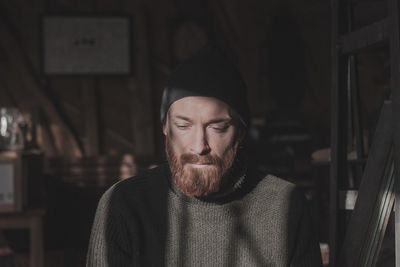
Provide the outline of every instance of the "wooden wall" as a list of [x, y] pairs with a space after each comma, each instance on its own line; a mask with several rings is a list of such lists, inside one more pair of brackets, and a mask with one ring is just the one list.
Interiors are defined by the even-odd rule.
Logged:
[[[166, 78], [174, 65], [174, 29], [183, 21], [194, 20], [205, 26], [210, 37], [225, 47], [241, 70], [248, 86], [251, 111], [254, 118], [264, 118], [274, 110], [283, 111], [279, 100], [284, 92], [288, 100], [296, 98], [294, 102], [282, 100], [284, 105], [295, 103], [296, 111], [309, 126], [326, 135], [323, 140], [328, 140], [329, 124], [330, 69], [329, 64], [329, 1], [267, 1], [211, 0], [207, 1], [181, 0], [35, 0], [15, 0], [0, 2], [0, 107], [13, 105], [25, 111], [38, 106], [42, 111], [42, 126], [39, 138], [47, 156], [59, 156], [69, 158], [102, 155], [118, 155], [125, 152], [133, 152], [140, 157], [161, 158], [163, 153], [163, 143], [159, 121], [159, 108], [161, 92]], [[127, 14], [132, 16], [133, 24], [134, 75], [126, 77], [43, 76], [40, 69], [41, 56], [40, 43], [40, 16], [48, 14], [73, 14], [77, 13], [100, 14]], [[177, 39], [189, 51], [195, 45], [190, 34]]]

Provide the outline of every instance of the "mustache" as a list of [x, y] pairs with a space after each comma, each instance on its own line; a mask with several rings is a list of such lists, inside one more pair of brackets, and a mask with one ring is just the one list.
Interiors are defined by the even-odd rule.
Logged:
[[219, 158], [215, 156], [209, 155], [211, 154], [200, 156], [200, 155], [185, 153], [180, 156], [180, 160], [182, 164], [199, 164], [216, 165], [220, 164], [222, 160]]

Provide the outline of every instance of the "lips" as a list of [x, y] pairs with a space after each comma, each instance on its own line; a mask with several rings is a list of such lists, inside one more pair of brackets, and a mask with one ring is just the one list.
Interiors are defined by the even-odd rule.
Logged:
[[207, 155], [201, 156], [194, 154], [182, 154], [181, 157], [181, 163], [182, 165], [189, 164], [200, 167], [202, 166], [217, 165], [218, 163], [218, 158], [209, 154]]
[[202, 165], [210, 165], [214, 163], [209, 162], [191, 162], [191, 164]]
[[213, 164], [208, 162], [204, 163], [194, 162], [196, 163], [189, 163], [187, 164], [193, 165], [198, 167], [207, 166], [213, 165]]

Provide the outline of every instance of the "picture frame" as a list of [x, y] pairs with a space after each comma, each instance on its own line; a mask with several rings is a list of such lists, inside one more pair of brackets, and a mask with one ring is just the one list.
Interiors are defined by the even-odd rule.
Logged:
[[133, 74], [132, 43], [132, 21], [131, 16], [127, 15], [45, 15], [41, 17], [41, 67], [43, 75], [129, 75]]

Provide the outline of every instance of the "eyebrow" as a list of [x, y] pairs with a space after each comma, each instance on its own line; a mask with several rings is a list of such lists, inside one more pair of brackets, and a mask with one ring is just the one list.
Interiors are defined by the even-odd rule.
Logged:
[[232, 118], [218, 118], [214, 119], [208, 122], [207, 124], [222, 123], [230, 123], [232, 120]]
[[190, 118], [183, 116], [179, 115], [175, 115], [174, 117], [173, 115], [173, 119], [179, 119], [184, 120], [189, 122], [193, 122], [192, 121]]
[[[232, 118], [216, 118], [211, 120], [206, 123], [208, 126], [208, 124], [221, 123], [228, 123], [232, 121]], [[181, 115], [175, 115], [173, 119], [179, 119], [184, 120], [190, 122], [192, 122], [193, 121], [189, 118]]]

